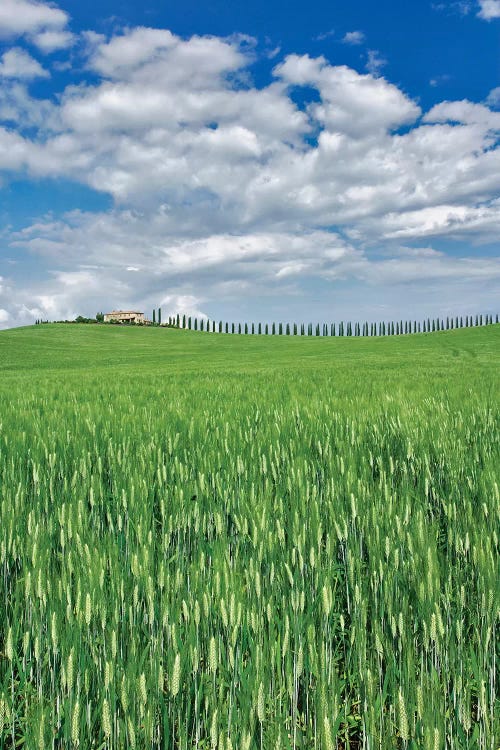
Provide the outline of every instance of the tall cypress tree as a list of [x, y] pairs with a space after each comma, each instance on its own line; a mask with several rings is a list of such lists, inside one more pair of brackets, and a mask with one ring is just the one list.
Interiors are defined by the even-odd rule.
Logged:
[[259, 322], [258, 327], [258, 335], [261, 335], [262, 333], [262, 326], [261, 322]]
[[154, 324], [156, 324], [156, 311], [157, 310], [153, 309], [152, 322]]
[[268, 330], [268, 325], [266, 322], [265, 327], [265, 335], [269, 335]]

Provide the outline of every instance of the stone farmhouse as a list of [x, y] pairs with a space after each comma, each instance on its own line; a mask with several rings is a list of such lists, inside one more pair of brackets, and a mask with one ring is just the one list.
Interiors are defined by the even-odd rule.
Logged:
[[117, 321], [123, 323], [142, 324], [146, 324], [150, 322], [146, 319], [144, 313], [136, 311], [123, 311], [113, 311], [104, 315], [104, 322]]

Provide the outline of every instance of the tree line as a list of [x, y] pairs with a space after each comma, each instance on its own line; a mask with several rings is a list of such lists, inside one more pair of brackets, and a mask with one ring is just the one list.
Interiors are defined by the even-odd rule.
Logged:
[[[492, 314], [483, 314], [440, 318], [428, 318], [421, 321], [412, 320], [382, 321], [378, 323], [342, 321], [338, 323], [274, 323], [232, 323], [176, 314], [168, 318], [167, 327], [214, 333], [262, 335], [326, 336], [377, 336], [398, 335], [430, 332], [488, 325], [499, 322], [498, 313], [493, 320]], [[153, 314], [153, 322], [157, 320], [161, 321], [161, 309], [158, 308], [158, 318]]]

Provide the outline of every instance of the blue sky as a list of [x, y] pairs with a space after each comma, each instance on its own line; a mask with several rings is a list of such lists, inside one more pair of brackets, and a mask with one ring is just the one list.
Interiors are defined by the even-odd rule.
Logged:
[[389, 0], [355, 3], [289, 2], [285, 8], [274, 0], [247, 2], [92, 2], [43, 3], [30, 0], [2, 0], [0, 7], [0, 328], [28, 324], [36, 318], [61, 319], [118, 307], [151, 310], [161, 304], [164, 316], [178, 312], [239, 321], [291, 321], [371, 320], [499, 312], [500, 286], [500, 0], [400, 3]]

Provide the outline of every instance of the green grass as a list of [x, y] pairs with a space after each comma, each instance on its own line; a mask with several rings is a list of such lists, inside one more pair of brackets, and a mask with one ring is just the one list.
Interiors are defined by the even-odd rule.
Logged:
[[498, 694], [499, 528], [500, 326], [385, 338], [258, 337], [110, 326], [46, 325], [0, 332], [0, 749], [24, 742], [25, 748], [248, 748], [496, 750], [499, 736]]

